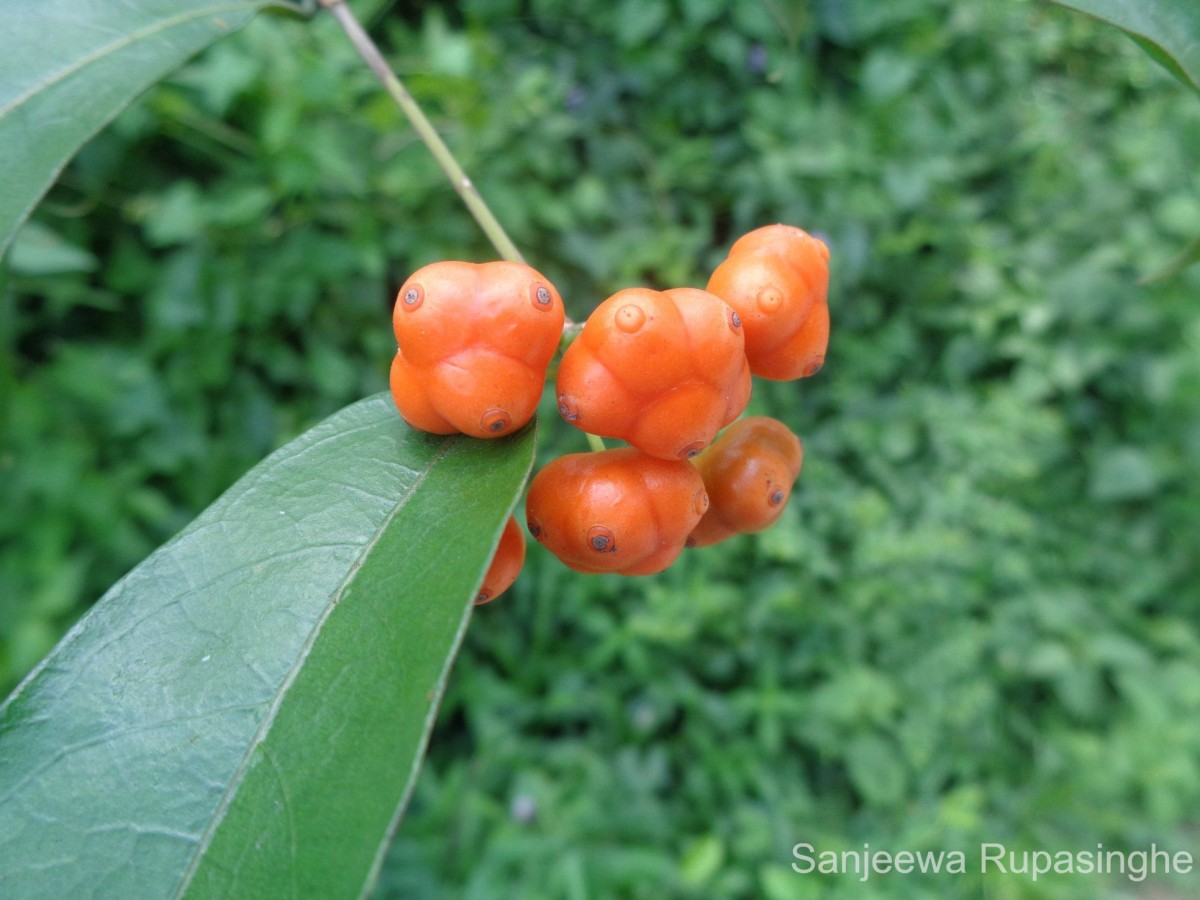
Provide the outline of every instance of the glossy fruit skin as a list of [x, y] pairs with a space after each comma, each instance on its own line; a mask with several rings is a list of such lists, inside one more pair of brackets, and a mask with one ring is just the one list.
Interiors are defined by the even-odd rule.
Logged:
[[779, 421], [769, 417], [755, 416], [739, 420], [724, 431], [710, 447], [692, 461], [702, 478], [710, 499], [709, 509], [688, 539], [688, 546], [706, 546], [743, 533], [759, 532], [773, 525], [780, 517], [789, 500], [792, 487], [802, 468], [803, 450], [801, 440]]
[[442, 434], [460, 432], [479, 438], [500, 437], [517, 431], [533, 417], [545, 382], [546, 369], [557, 348], [566, 315], [560, 295], [546, 278], [526, 264], [504, 261], [480, 263], [446, 261], [429, 264], [413, 273], [399, 290], [393, 312], [393, 326], [399, 349], [392, 363], [390, 382], [394, 402], [407, 423], [420, 430]]
[[800, 229], [782, 224], [766, 226], [749, 232], [733, 244], [727, 257], [711, 275], [706, 288], [734, 308], [742, 319], [746, 337], [746, 354], [753, 374], [771, 380], [790, 380], [815, 374], [823, 365], [829, 337], [828, 285], [830, 253], [825, 243]]
[[649, 455], [665, 459], [686, 459], [708, 445], [720, 429], [741, 414], [750, 398], [751, 378], [744, 351], [744, 337], [741, 322], [728, 305], [710, 293], [691, 288], [678, 288], [660, 292], [639, 287], [619, 291], [596, 307], [577, 338], [562, 356], [556, 384], [561, 416], [587, 433], [624, 440]]
[[526, 506], [527, 526], [531, 534], [568, 567], [584, 573], [614, 572], [629, 575], [648, 575], [663, 571], [677, 558], [709, 503], [699, 472], [687, 461], [658, 459], [630, 447], [595, 452], [570, 454], [559, 457], [540, 469], [530, 484]]
[[514, 516], [509, 516], [492, 560], [474, 601], [476, 606], [482, 605], [496, 599], [512, 585], [522, 569], [526, 554], [526, 540], [523, 532]]

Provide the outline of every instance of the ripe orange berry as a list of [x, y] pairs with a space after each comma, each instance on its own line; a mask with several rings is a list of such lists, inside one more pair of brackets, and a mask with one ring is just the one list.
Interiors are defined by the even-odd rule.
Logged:
[[688, 458], [709, 444], [720, 429], [743, 412], [751, 392], [750, 370], [745, 358], [743, 328], [738, 315], [717, 297], [699, 289], [677, 288], [661, 292], [642, 288], [629, 288], [612, 295], [594, 310], [580, 333], [561, 358], [557, 379], [559, 410], [564, 419], [587, 433], [625, 440], [643, 452], [663, 459]]
[[420, 268], [401, 286], [393, 311], [393, 326], [399, 348], [391, 369], [391, 391], [399, 412], [414, 428], [435, 433], [461, 432], [479, 438], [499, 437], [516, 431], [532, 418], [542, 393], [547, 369], [561, 336], [565, 313], [560, 295], [546, 278], [526, 264], [504, 261], [481, 263], [443, 261]]
[[800, 439], [780, 422], [768, 417], [756, 416], [741, 419], [724, 431], [710, 447], [692, 461], [700, 474], [710, 498], [710, 507], [688, 539], [688, 546], [707, 546], [741, 533], [759, 532], [774, 524], [783, 512], [803, 462], [803, 448]]
[[824, 242], [793, 226], [771, 225], [751, 231], [733, 244], [728, 256], [713, 273], [706, 287], [738, 312], [745, 327], [747, 360], [754, 375], [773, 380], [790, 380], [815, 374], [823, 364], [829, 336], [829, 317], [827, 299], [829, 272], [829, 251]]
[[656, 459], [629, 447], [596, 452], [571, 454], [557, 458], [538, 471], [531, 482], [526, 503], [527, 525], [531, 534], [567, 566], [585, 573], [617, 572], [628, 575], [646, 575], [663, 571], [678, 557], [687, 538], [708, 506], [708, 498], [698, 471], [687, 461]]
[[475, 605], [482, 605], [495, 599], [505, 592], [513, 583], [522, 569], [526, 553], [526, 543], [524, 535], [514, 516], [509, 516], [495, 553], [475, 599]]

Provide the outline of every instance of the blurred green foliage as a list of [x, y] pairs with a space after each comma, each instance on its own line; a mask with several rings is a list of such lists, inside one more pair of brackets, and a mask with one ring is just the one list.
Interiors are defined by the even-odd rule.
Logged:
[[[769, 533], [698, 552], [658, 578], [582, 577], [535, 549], [511, 596], [476, 613], [418, 789], [383, 874], [382, 897], [910, 897], [922, 894], [1090, 898], [1113, 888], [1094, 878], [819, 878], [791, 873], [791, 848], [971, 849], [988, 840], [1019, 848], [1192, 846], [1200, 779], [1200, 272], [1137, 287], [1200, 232], [1200, 105], [1120, 34], [1053, 6], [936, 0], [673, 0], [572, 4], [547, 0], [472, 0], [459, 4], [356, 5], [531, 263], [553, 278], [577, 318], [618, 287], [701, 285], [736, 235], [778, 220], [820, 231], [834, 247], [833, 336], [826, 369], [803, 384], [759, 384], [751, 409], [783, 418], [806, 440], [806, 467], [784, 523]], [[345, 403], [386, 386], [391, 295], [406, 273], [430, 260], [493, 255], [427, 154], [331, 22], [266, 18], [216, 46], [127, 111], [68, 168], [12, 251], [0, 298], [0, 683], [14, 684], [91, 600], [274, 446]], [[543, 457], [584, 448], [545, 406]]]

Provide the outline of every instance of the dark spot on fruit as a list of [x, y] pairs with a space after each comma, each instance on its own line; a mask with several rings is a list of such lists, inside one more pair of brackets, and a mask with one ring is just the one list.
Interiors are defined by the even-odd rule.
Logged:
[[551, 308], [553, 298], [549, 288], [545, 285], [538, 282], [531, 283], [529, 295], [533, 306], [539, 309], [547, 309]]
[[615, 552], [617, 548], [614, 534], [608, 527], [600, 525], [595, 525], [590, 528], [587, 534], [588, 543], [592, 550], [602, 553], [608, 553]]
[[503, 410], [496, 407], [485, 412], [481, 418], [481, 424], [488, 431], [494, 434], [499, 434], [511, 426], [511, 417]]
[[560, 414], [566, 421], [574, 423], [578, 421], [579, 415], [578, 405], [574, 399], [565, 394], [558, 395], [558, 407]]
[[403, 308], [408, 311], [414, 310], [422, 304], [424, 296], [423, 288], [419, 285], [412, 285], [405, 290], [402, 295]]

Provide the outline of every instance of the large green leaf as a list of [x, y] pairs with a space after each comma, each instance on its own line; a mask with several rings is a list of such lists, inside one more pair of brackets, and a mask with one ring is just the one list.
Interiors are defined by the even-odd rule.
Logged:
[[445, 680], [491, 552], [533, 463], [534, 429], [497, 441], [423, 435], [404, 426], [385, 394], [346, 408], [262, 462], [180, 534], [114, 586], [0, 709], [0, 897], [358, 897], [369, 889], [414, 779]]
[[0, 256], [18, 227], [79, 147], [141, 92], [218, 37], [245, 24], [268, 0], [122, 0], [5, 0], [0, 18], [0, 207]]
[[1200, 3], [1195, 0], [1053, 0], [1061, 5], [1083, 12], [1126, 31], [1152, 56], [1182, 81], [1194, 89], [1200, 91]]

